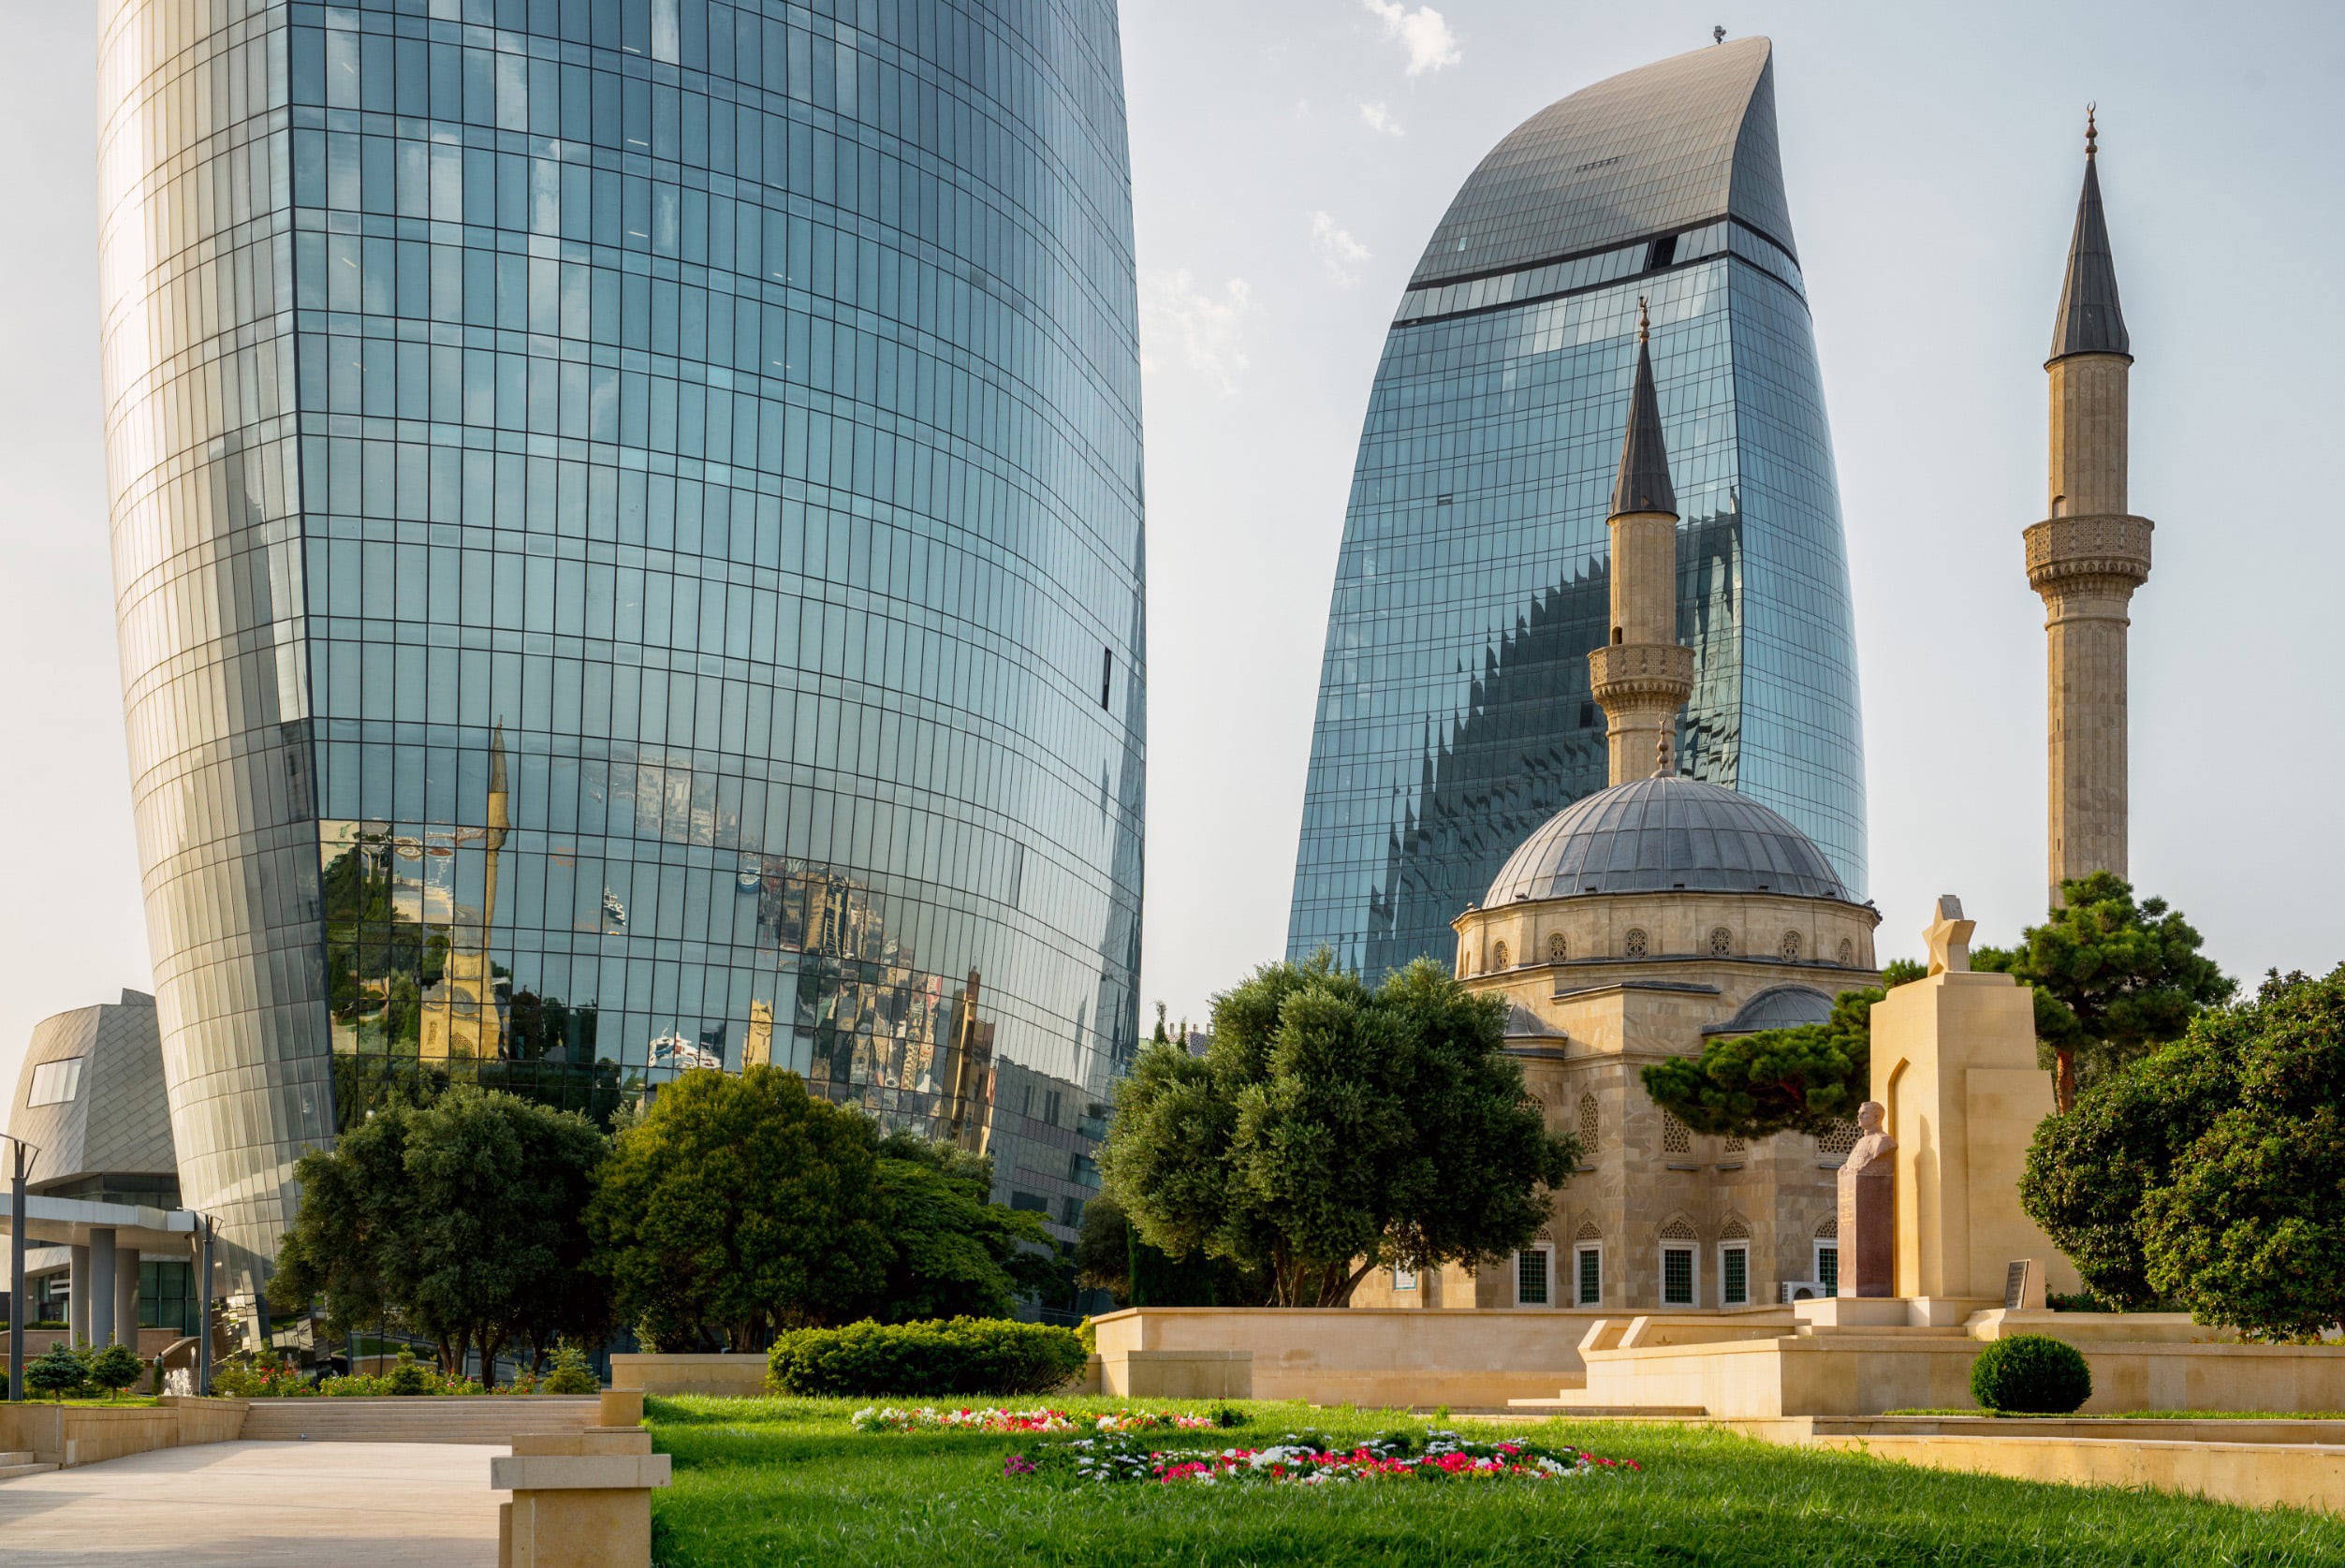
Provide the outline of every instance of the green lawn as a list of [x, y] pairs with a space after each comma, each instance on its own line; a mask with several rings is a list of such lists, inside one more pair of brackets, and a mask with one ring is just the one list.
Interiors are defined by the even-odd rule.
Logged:
[[[1545, 1483], [1366, 1484], [1338, 1488], [1096, 1487], [1002, 1477], [1003, 1458], [1043, 1440], [977, 1434], [856, 1433], [846, 1417], [862, 1400], [679, 1399], [648, 1401], [656, 1447], [676, 1457], [674, 1486], [655, 1494], [655, 1562], [666, 1568], [924, 1563], [960, 1568], [1042, 1564], [1406, 1564], [1413, 1568], [1468, 1563], [1899, 1565], [2219, 1564], [2263, 1568], [2345, 1562], [2345, 1518], [2292, 1512], [2260, 1513], [2150, 1493], [2039, 1485], [1915, 1469], [1851, 1455], [1793, 1450], [1702, 1429], [1595, 1422], [1449, 1424], [1459, 1430], [1580, 1447], [1642, 1463], [1644, 1472]], [[1239, 1432], [1165, 1435], [1166, 1447], [1211, 1441], [1257, 1446], [1298, 1427], [1362, 1438], [1422, 1418], [1256, 1402]], [[1052, 1400], [1075, 1412], [1119, 1408], [1121, 1401]]]

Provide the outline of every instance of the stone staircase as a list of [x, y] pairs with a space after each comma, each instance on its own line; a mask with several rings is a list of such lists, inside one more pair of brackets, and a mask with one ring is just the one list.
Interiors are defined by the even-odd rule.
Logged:
[[51, 1472], [58, 1468], [53, 1463], [37, 1462], [32, 1453], [23, 1451], [0, 1452], [0, 1482], [25, 1475]]
[[252, 1401], [240, 1435], [243, 1441], [291, 1441], [507, 1444], [516, 1437], [575, 1433], [598, 1424], [598, 1400], [593, 1397], [421, 1397], [342, 1399], [320, 1398], [256, 1399]]

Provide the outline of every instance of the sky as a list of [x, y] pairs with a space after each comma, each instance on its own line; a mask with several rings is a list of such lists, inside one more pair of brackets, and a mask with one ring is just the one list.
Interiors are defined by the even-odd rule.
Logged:
[[[1428, 235], [1477, 160], [1520, 120], [1588, 83], [1708, 42], [1712, 26], [1772, 37], [1786, 186], [1819, 346], [1854, 579], [1881, 957], [1917, 956], [1931, 900], [1956, 892], [1987, 941], [2007, 941], [2044, 909], [2044, 639], [2019, 534], [2045, 512], [2045, 357], [2077, 191], [2084, 104], [2100, 104], [2103, 190], [2133, 352], [2132, 506], [2157, 521], [2154, 573], [2132, 606], [2132, 866], [2137, 885], [2186, 911], [2230, 974], [2329, 969], [2345, 957], [2339, 672], [2345, 669], [2345, 531], [2330, 465], [2345, 418], [2345, 7], [2271, 5], [1590, 4], [1556, 0], [1126, 0], [1122, 11], [1143, 335], [1150, 575], [1150, 763], [1143, 999], [1202, 1021], [1212, 995], [1282, 951], [1322, 643], [1351, 467], [1385, 328]], [[0, 55], [0, 210], [12, 214], [0, 279], [0, 820], [15, 821], [0, 909], [0, 1092], [37, 1019], [152, 983], [130, 819], [108, 555], [95, 282], [95, 7], [87, 0], [0, 0], [12, 47]]]

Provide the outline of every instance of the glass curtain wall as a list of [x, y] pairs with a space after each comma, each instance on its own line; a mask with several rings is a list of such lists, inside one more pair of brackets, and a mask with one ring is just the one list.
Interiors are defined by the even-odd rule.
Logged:
[[1680, 725], [1678, 765], [1693, 776], [1746, 791], [1788, 816], [1818, 843], [1861, 899], [1866, 868], [1865, 803], [1852, 616], [1832, 459], [1810, 323], [1777, 168], [1767, 41], [1749, 39], [1629, 73], [1553, 106], [1505, 139], [1457, 197], [1397, 312], [1369, 400], [1331, 605], [1290, 919], [1288, 953], [1300, 959], [1324, 946], [1371, 978], [1421, 956], [1452, 961], [1455, 916], [1482, 899], [1506, 857], [1558, 810], [1607, 783], [1604, 716], [1590, 694], [1585, 655], [1608, 637], [1608, 502], [1628, 409], [1639, 297], [1650, 298], [1653, 360], [1680, 521], [1678, 637], [1696, 651], [1696, 684]]
[[292, 1161], [388, 1093], [467, 1079], [600, 1114], [685, 1068], [772, 1062], [900, 1124], [984, 1147], [997, 1059], [1100, 1096], [1136, 1046], [1145, 694], [1139, 390], [1120, 51], [1113, 0], [392, 0], [344, 5], [121, 1], [103, 18], [101, 172], [111, 484], [128, 724], [166, 1058], [188, 1201], [223, 1215], [246, 1264], [274, 1247]]

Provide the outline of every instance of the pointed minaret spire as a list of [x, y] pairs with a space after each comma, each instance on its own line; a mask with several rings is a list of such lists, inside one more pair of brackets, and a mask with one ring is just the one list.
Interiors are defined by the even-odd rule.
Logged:
[[[2103, 871], [2127, 874], [2129, 822], [2127, 644], [2131, 597], [2150, 571], [2152, 523], [2130, 510], [2128, 487], [2131, 343], [2121, 314], [2097, 171], [2097, 118], [2089, 108], [2086, 169], [2046, 373], [2049, 384], [2047, 517], [2025, 531], [2029, 582], [2045, 601], [2047, 645], [2047, 892], [2053, 907], [2062, 902], [2061, 884]], [[2074, 1085], [2061, 1089], [2064, 1107]]]
[[2130, 341], [2122, 315], [2097, 170], [2097, 126], [2093, 106], [2089, 106], [2086, 168], [2059, 307], [2050, 359], [2075, 354], [2130, 354]]
[[1630, 416], [1609, 510], [1613, 516], [1650, 512], [1676, 515], [1676, 506], [1649, 358], [1649, 318], [1647, 300], [1640, 297], [1637, 357]]
[[1693, 652], [1677, 642], [1677, 504], [1670, 477], [1649, 355], [1649, 317], [1646, 300], [1640, 300], [1635, 372], [1608, 526], [1610, 544], [1610, 642], [1590, 654], [1590, 689], [1607, 718], [1608, 783], [1613, 785], [1673, 773], [1672, 747], [1678, 713], [1693, 687]]

